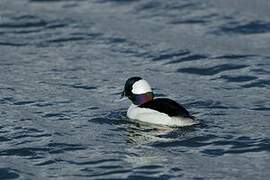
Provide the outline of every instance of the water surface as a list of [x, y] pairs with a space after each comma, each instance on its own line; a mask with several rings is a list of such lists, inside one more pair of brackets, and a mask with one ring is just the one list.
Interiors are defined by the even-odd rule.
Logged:
[[[225, 1], [217, 0], [168, 0], [92, 0], [1, 0], [0, 5], [0, 168], [0, 179], [231, 179], [268, 179], [270, 166], [270, 104], [269, 100], [270, 94], [270, 39], [269, 2], [265, 0], [229, 0]], [[136, 75], [143, 77], [152, 85], [156, 95], [169, 97], [184, 105], [201, 123], [197, 126], [167, 130], [128, 120], [125, 114], [130, 102], [116, 102], [127, 78]]]

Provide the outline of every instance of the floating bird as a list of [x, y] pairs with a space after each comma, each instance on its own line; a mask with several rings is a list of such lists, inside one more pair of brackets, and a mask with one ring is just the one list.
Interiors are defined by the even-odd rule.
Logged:
[[128, 118], [145, 122], [155, 124], [171, 126], [190, 126], [197, 123], [194, 119], [186, 109], [182, 106], [173, 100], [166, 98], [154, 98], [154, 94], [148, 82], [140, 77], [130, 77], [126, 82], [121, 97], [126, 97], [133, 102], [132, 103], [127, 112]]

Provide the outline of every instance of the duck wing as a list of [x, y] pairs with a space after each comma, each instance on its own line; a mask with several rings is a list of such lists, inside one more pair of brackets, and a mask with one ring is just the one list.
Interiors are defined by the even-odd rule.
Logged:
[[152, 109], [158, 111], [162, 113], [168, 114], [168, 116], [174, 116], [191, 117], [189, 113], [183, 106], [172, 100], [167, 98], [157, 98], [153, 100], [145, 103], [139, 106], [139, 107], [143, 108], [147, 108]]

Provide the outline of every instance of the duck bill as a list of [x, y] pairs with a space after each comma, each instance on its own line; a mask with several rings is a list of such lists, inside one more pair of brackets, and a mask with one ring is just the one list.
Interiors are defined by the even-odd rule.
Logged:
[[125, 92], [123, 90], [120, 97], [120, 100], [125, 99]]
[[124, 91], [123, 93], [122, 91], [121, 96], [120, 98], [113, 101], [114, 102], [121, 102], [127, 99], [127, 96], [126, 98]]

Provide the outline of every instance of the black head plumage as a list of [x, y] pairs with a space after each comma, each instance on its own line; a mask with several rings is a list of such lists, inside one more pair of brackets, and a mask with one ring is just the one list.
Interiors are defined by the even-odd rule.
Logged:
[[124, 91], [122, 92], [122, 96], [125, 96], [131, 99], [132, 95], [133, 97], [132, 88], [133, 84], [138, 81], [142, 79], [141, 77], [133, 77], [129, 78], [126, 82], [124, 87]]

